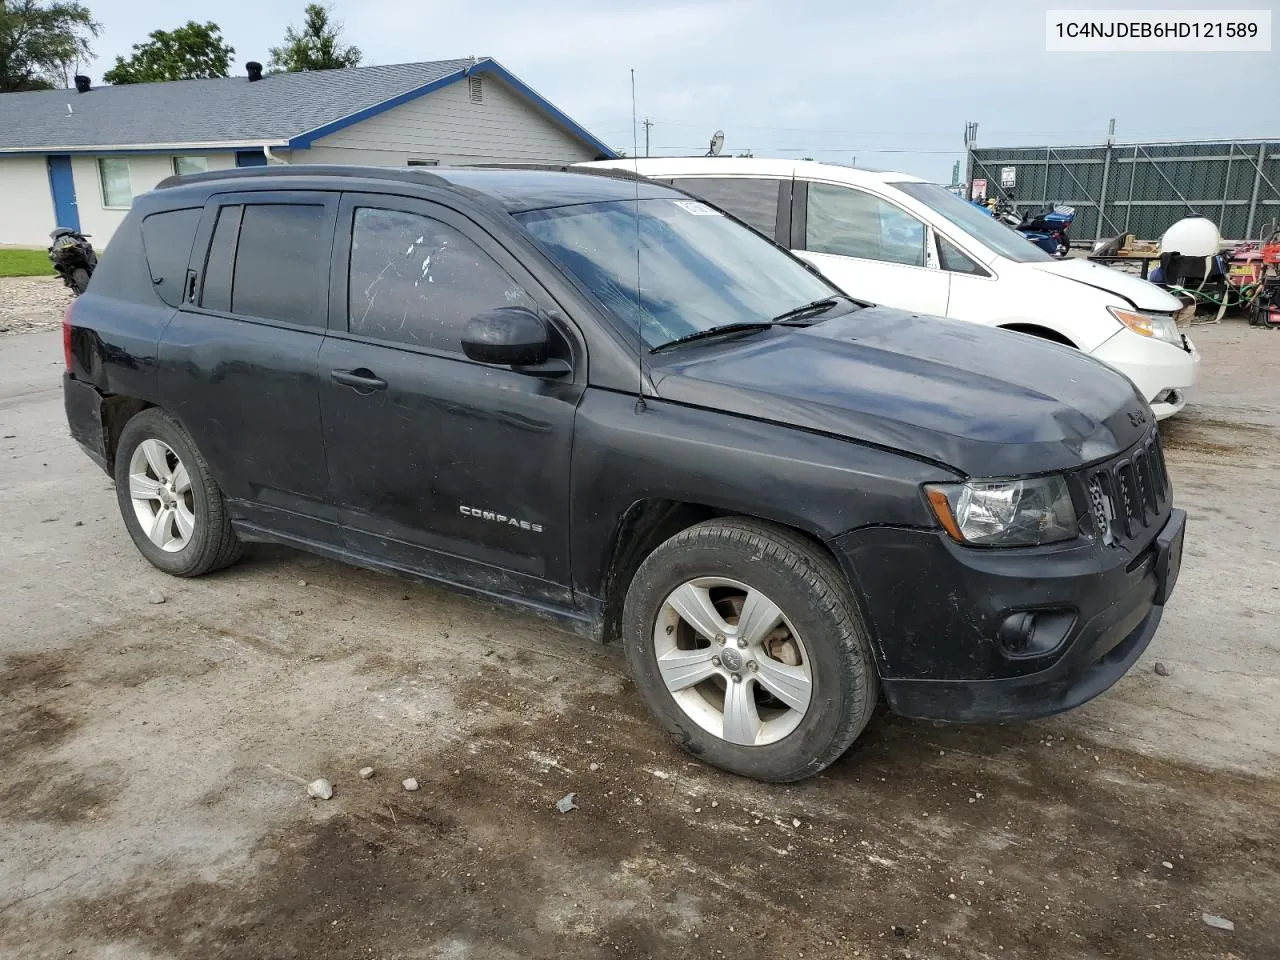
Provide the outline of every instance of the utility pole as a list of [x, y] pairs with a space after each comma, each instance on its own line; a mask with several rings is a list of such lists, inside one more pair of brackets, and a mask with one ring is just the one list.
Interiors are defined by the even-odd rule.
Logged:
[[647, 159], [650, 155], [650, 130], [655, 124], [648, 118], [643, 119], [643, 125], [645, 129], [645, 156]]

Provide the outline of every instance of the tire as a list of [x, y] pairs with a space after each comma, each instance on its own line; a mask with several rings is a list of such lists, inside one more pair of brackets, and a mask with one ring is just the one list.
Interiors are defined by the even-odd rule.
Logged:
[[[639, 567], [625, 598], [622, 635], [625, 652], [638, 691], [660, 724], [686, 751], [710, 764], [736, 774], [770, 782], [789, 782], [815, 775], [841, 756], [866, 726], [879, 700], [879, 687], [867, 633], [845, 580], [832, 559], [803, 537], [787, 529], [751, 519], [735, 518], [703, 522], [680, 532], [653, 551]], [[676, 608], [692, 612], [704, 629], [699, 632]], [[774, 627], [761, 631], [773, 621], [771, 602], [781, 614]], [[784, 690], [787, 702], [772, 695], [771, 690]], [[731, 629], [718, 640], [705, 634]]]
[[72, 273], [69, 283], [76, 296], [83, 295], [86, 291], [89, 283], [90, 275], [89, 271], [84, 268], [75, 268]]
[[[187, 432], [173, 417], [157, 408], [149, 408], [134, 416], [123, 428], [115, 455], [114, 475], [119, 505], [128, 532], [144, 557], [160, 570], [178, 577], [195, 577], [230, 565], [240, 556], [241, 544], [231, 526], [221, 492]], [[168, 486], [163, 474], [168, 470]], [[135, 493], [144, 494], [135, 501]]]

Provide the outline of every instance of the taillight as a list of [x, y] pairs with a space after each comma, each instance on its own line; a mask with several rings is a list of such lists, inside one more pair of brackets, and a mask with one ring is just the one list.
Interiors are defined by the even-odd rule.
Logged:
[[73, 366], [72, 335], [72, 313], [76, 300], [72, 300], [65, 309], [62, 327], [65, 365], [67, 372], [72, 372]]

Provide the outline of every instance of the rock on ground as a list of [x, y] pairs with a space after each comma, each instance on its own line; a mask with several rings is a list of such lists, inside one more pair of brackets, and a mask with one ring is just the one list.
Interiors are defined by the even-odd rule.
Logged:
[[58, 277], [21, 277], [17, 278], [0, 278], [0, 334], [20, 333], [55, 329], [61, 325], [66, 306], [72, 298], [70, 292]]

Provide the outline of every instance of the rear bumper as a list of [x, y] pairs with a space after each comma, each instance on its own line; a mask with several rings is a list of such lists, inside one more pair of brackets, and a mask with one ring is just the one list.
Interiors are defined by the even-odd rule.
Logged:
[[63, 373], [64, 406], [71, 435], [86, 453], [105, 471], [110, 471], [102, 410], [102, 396], [96, 388], [75, 378], [68, 372]]
[[[1177, 579], [1186, 514], [1174, 509], [1157, 536], [1131, 552], [1086, 541], [1060, 549], [978, 550], [956, 546], [944, 534], [883, 528], [854, 532], [831, 543], [858, 585], [876, 649], [883, 690], [892, 711], [905, 716], [952, 722], [990, 722], [1042, 717], [1072, 709], [1103, 693], [1125, 674], [1150, 643], [1163, 616], [1163, 603]], [[1031, 642], [1021, 650], [1009, 646], [1008, 624], [1029, 613], [1035, 625]]]
[[[1164, 341], [1146, 337], [1124, 328], [1092, 351], [1092, 355], [1125, 374], [1134, 382], [1160, 420], [1179, 412], [1186, 403], [1187, 390], [1197, 382], [1201, 358], [1193, 343], [1187, 338], [1189, 351]], [[1152, 403], [1164, 391], [1176, 391], [1176, 395], [1169, 398], [1170, 402]]]

